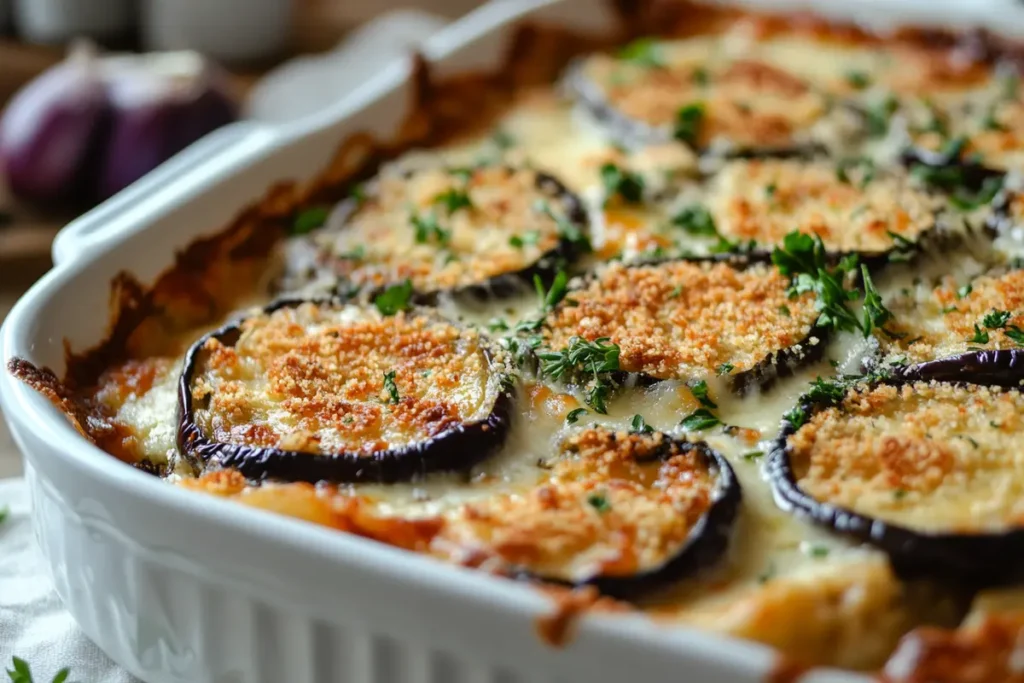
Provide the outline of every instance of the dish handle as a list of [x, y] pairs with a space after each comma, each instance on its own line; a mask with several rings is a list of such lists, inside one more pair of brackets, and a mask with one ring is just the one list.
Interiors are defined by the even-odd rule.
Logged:
[[55, 238], [50, 252], [55, 266], [70, 262], [97, 247], [119, 232], [122, 224], [116, 219], [155, 193], [164, 191], [178, 180], [214, 158], [225, 153], [228, 149], [252, 143], [258, 138], [267, 136], [268, 130], [267, 125], [249, 121], [242, 121], [225, 126], [200, 139], [116, 195], [87, 212], [64, 227]]

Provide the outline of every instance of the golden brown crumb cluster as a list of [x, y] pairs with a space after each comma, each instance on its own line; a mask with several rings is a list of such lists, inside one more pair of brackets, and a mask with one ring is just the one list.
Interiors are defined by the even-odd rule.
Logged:
[[709, 206], [719, 232], [733, 241], [755, 241], [760, 244], [779, 244], [793, 229], [820, 237], [828, 250], [834, 252], [884, 253], [898, 247], [895, 236], [912, 243], [935, 224], [936, 213], [946, 203], [941, 198], [911, 187], [904, 175], [877, 175], [872, 167], [851, 164], [839, 170], [834, 162], [809, 162], [794, 160], [751, 160], [730, 162], [715, 178]]
[[1020, 447], [1024, 423], [1024, 397], [1019, 392], [983, 387], [921, 382], [899, 387], [885, 385], [855, 388], [838, 406], [818, 412], [790, 438], [791, 460], [798, 485], [815, 499], [846, 507], [869, 516], [919, 529], [962, 532], [999, 530], [1024, 524], [1024, 468], [1024, 454]]
[[600, 55], [590, 58], [585, 68], [585, 75], [599, 86], [610, 105], [632, 119], [658, 127], [676, 125], [681, 108], [697, 105], [703, 109], [700, 125], [695, 127], [692, 141], [702, 147], [717, 139], [724, 139], [739, 146], [782, 147], [790, 145], [826, 114], [828, 106], [825, 96], [811, 89], [803, 79], [779, 67], [757, 59], [722, 59], [709, 61], [706, 54], [674, 55], [667, 50], [668, 62], [662, 67], [653, 67]]
[[337, 230], [327, 230], [314, 238], [323, 250], [322, 258], [336, 274], [357, 284], [381, 285], [409, 279], [418, 291], [432, 291], [484, 283], [492, 277], [525, 269], [559, 245], [559, 226], [554, 216], [565, 219], [566, 213], [562, 198], [538, 186], [538, 173], [532, 170], [496, 166], [452, 171], [440, 167], [406, 172], [394, 168], [380, 174], [377, 185], [349, 221]]
[[476, 334], [423, 315], [403, 313], [389, 318], [355, 307], [336, 308], [305, 304], [245, 320], [239, 341], [232, 347], [212, 338], [206, 344], [194, 376], [193, 397], [198, 424], [216, 441], [321, 453], [350, 452], [369, 454], [433, 437], [461, 423], [484, 419], [493, 403], [497, 382], [490, 369], [490, 362]]
[[640, 372], [662, 379], [705, 375], [728, 363], [727, 372], [746, 372], [778, 352], [804, 341], [818, 317], [812, 292], [792, 299], [786, 294], [790, 282], [771, 266], [755, 265], [742, 270], [729, 264], [679, 261], [653, 266], [629, 267], [613, 263], [584, 288], [570, 293], [565, 302], [546, 318], [546, 340], [555, 350], [566, 347], [574, 335], [589, 340], [607, 337], [620, 348], [619, 365], [627, 372]]
[[588, 428], [567, 438], [561, 446], [562, 457], [550, 465], [550, 476], [525, 493], [501, 495], [481, 502], [468, 503], [448, 517], [447, 525], [433, 543], [434, 552], [464, 563], [524, 568], [538, 575], [572, 581], [596, 575], [623, 576], [660, 567], [685, 545], [694, 526], [714, 502], [718, 474], [704, 458], [684, 451], [662, 434], [640, 434]]
[[951, 278], [935, 289], [926, 300], [918, 301], [910, 297], [896, 300], [891, 307], [896, 319], [885, 328], [896, 335], [878, 332], [878, 340], [889, 353], [906, 355], [911, 363], [949, 356], [975, 349], [1008, 349], [1019, 348], [1023, 345], [1007, 334], [1016, 336], [1014, 328], [1024, 329], [1024, 270], [1013, 270], [998, 276], [985, 275], [976, 278], [966, 285], [959, 285]]

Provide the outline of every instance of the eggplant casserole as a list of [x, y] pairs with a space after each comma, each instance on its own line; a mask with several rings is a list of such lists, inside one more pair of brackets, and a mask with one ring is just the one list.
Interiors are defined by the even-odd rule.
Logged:
[[[143, 290], [127, 276], [115, 284], [138, 304], [118, 317], [109, 344], [71, 359], [65, 379], [17, 360], [9, 368], [57, 401], [85, 436], [120, 459], [179, 485], [519, 580], [606, 596], [672, 623], [767, 643], [792, 661], [873, 671], [888, 681], [1022, 681], [1013, 650], [1024, 630], [1024, 490], [1024, 275], [1019, 168], [1024, 161], [1024, 101], [1013, 50], [988, 37], [906, 32], [882, 38], [804, 17], [773, 17], [687, 6], [679, 21], [660, 20], [661, 37], [637, 37], [613, 46], [531, 38], [559, 69], [555, 84], [506, 77], [502, 99], [480, 95], [494, 80], [420, 84], [432, 135], [376, 150], [355, 175], [333, 168], [310, 190], [276, 189], [225, 233], [189, 248], [155, 288]], [[449, 95], [480, 117], [498, 110], [485, 131], [460, 120]]]

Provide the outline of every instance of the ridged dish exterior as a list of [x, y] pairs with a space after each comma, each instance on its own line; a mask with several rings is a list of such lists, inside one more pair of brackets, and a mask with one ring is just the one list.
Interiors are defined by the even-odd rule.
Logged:
[[[46, 400], [5, 373], [0, 373], [0, 403], [26, 458], [37, 535], [62, 600], [81, 627], [111, 658], [148, 683], [477, 683], [669, 681], [743, 683], [765, 680], [777, 660], [768, 648], [629, 616], [589, 616], [562, 649], [544, 643], [536, 631], [540, 619], [552, 611], [552, 600], [528, 586], [457, 568], [368, 541], [177, 488], [120, 464], [82, 439]], [[222, 129], [66, 228], [53, 246], [57, 267], [21, 299], [0, 329], [0, 362], [18, 356], [61, 371], [65, 336], [76, 349], [94, 345], [104, 332], [109, 282], [124, 267], [148, 282], [169, 265], [175, 250], [231, 219], [236, 211], [282, 177], [302, 178], [325, 165], [340, 139], [362, 129], [387, 140], [401, 121], [409, 93], [409, 66], [394, 64], [323, 115], [278, 130], [247, 122]], [[610, 0], [529, 0], [525, 2], [493, 2], [427, 41], [423, 51], [444, 70], [494, 68], [500, 63], [513, 23], [533, 18], [583, 31], [608, 31]], [[997, 8], [971, 4], [971, 18], [962, 3], [893, 1], [883, 6], [908, 21], [936, 20], [947, 7], [951, 18], [1024, 34], [1024, 26], [1009, 25]], [[800, 679], [805, 683], [867, 680], [855, 674], [816, 672]], [[835, 16], [838, 5], [822, 1], [820, 6]], [[876, 2], [872, 16], [888, 16]]]

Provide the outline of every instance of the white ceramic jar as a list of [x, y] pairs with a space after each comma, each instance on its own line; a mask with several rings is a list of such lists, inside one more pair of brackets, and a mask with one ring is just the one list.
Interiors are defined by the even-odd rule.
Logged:
[[144, 47], [148, 50], [195, 50], [223, 63], [241, 63], [267, 60], [283, 52], [291, 36], [293, 0], [145, 0], [142, 10], [142, 34]]
[[[115, 40], [131, 34], [134, 28], [136, 17], [134, 0], [14, 0], [14, 21], [21, 38], [30, 42], [60, 44], [79, 37], [88, 37], [102, 41], [110, 39]], [[1, 8], [5, 0], [0, 0]]]

